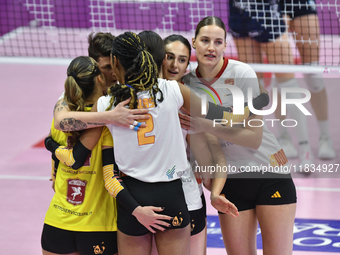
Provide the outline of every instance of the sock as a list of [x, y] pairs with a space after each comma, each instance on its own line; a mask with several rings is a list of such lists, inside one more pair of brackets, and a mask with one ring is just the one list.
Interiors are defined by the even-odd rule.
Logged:
[[329, 126], [329, 121], [327, 120], [323, 121], [318, 121], [318, 124], [320, 133], [320, 137], [330, 137]]

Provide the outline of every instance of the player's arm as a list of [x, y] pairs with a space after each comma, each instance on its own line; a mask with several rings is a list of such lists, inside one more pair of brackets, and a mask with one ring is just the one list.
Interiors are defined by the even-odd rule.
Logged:
[[155, 229], [162, 231], [166, 230], [162, 226], [169, 226], [169, 224], [162, 220], [170, 220], [172, 217], [164, 215], [155, 213], [163, 210], [163, 208], [151, 206], [141, 206], [133, 197], [129, 191], [124, 184], [122, 180], [119, 176], [119, 171], [114, 159], [113, 147], [103, 147], [103, 170], [105, 186], [111, 196], [115, 197], [118, 202], [130, 213], [135, 216], [140, 223], [148, 229], [151, 233], [156, 233]]
[[62, 146], [58, 143], [50, 136], [45, 138], [45, 145], [46, 149], [50, 151], [54, 157], [61, 161], [66, 165], [74, 169], [78, 169], [83, 166], [87, 158], [91, 151], [97, 143], [100, 138], [102, 131], [102, 127], [98, 127], [83, 131], [79, 139], [73, 147]]
[[[212, 206], [217, 210], [221, 212], [229, 214], [235, 218], [238, 214], [238, 210], [234, 204], [229, 201], [224, 197], [220, 195], [225, 183], [227, 175], [227, 172], [218, 172], [218, 165], [222, 168], [227, 166], [225, 158], [218, 139], [211, 135], [203, 133], [197, 133], [195, 134], [191, 134], [188, 140], [190, 144], [191, 149], [198, 165], [198, 169], [203, 169], [200, 167], [205, 166], [204, 171], [199, 171], [199, 173], [203, 178], [203, 182], [206, 187], [210, 188], [211, 194], [210, 198]], [[210, 172], [206, 169], [212, 169], [213, 166], [215, 166], [215, 171]]]
[[113, 124], [119, 126], [129, 128], [130, 125], [133, 125], [135, 120], [145, 120], [150, 117], [144, 114], [149, 111], [145, 109], [128, 109], [124, 106], [130, 101], [130, 98], [118, 104], [113, 110], [102, 112], [86, 112], [70, 111], [66, 103], [62, 98], [56, 104], [54, 110], [55, 128], [62, 131], [77, 131], [95, 127], [102, 126], [109, 124]]
[[103, 172], [105, 187], [111, 196], [113, 196], [128, 212], [132, 214], [132, 212], [140, 205], [132, 196], [129, 191], [125, 186], [119, 174], [118, 165], [117, 167], [114, 157], [113, 147], [104, 146], [102, 147], [103, 167]]
[[[184, 100], [183, 108], [192, 116], [201, 117], [212, 120], [220, 119], [218, 120], [224, 119], [224, 125], [229, 125], [241, 122], [249, 117], [253, 114], [249, 109], [247, 101], [244, 106], [244, 115], [233, 115], [233, 107], [226, 107], [213, 104], [215, 103], [207, 102], [206, 106], [207, 108], [207, 114], [202, 116], [202, 102], [201, 98], [194, 93], [191, 92], [189, 88], [181, 83], [178, 83]], [[269, 99], [268, 93], [265, 89], [260, 95], [253, 99], [253, 104], [254, 108], [259, 110], [268, 105]], [[188, 122], [189, 119], [182, 115], [180, 115], [184, 122], [187, 121], [187, 126], [191, 126]]]

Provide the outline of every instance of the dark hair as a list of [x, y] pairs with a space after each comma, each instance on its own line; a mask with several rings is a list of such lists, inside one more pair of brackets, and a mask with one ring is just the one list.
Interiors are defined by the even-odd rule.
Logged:
[[191, 46], [189, 42], [186, 38], [181, 35], [177, 34], [173, 34], [167, 37], [163, 40], [165, 45], [165, 46], [170, 43], [178, 41], [185, 45], [188, 48], [189, 52], [189, 60], [190, 62], [191, 52]]
[[157, 65], [158, 71], [162, 70], [161, 69], [162, 64], [165, 57], [165, 50], [164, 43], [161, 37], [155, 32], [149, 30], [145, 30], [138, 34], [138, 35], [144, 42], [148, 51], [149, 51]]
[[195, 38], [196, 38], [201, 28], [205, 26], [211, 25], [215, 25], [223, 29], [225, 33], [225, 37], [226, 39], [227, 32], [226, 27], [224, 23], [219, 17], [213, 16], [208, 16], [204, 18], [198, 23], [198, 24], [195, 31]]
[[137, 108], [137, 92], [149, 90], [156, 106], [157, 106], [156, 99], [156, 95], [159, 91], [161, 94], [160, 102], [163, 101], [163, 93], [158, 87], [158, 68], [151, 54], [147, 50], [145, 43], [141, 40], [139, 36], [132, 32], [126, 32], [116, 37], [114, 41], [111, 52], [112, 56], [116, 56], [126, 73], [124, 77], [125, 83], [111, 87], [110, 92], [113, 97], [112, 98], [111, 104], [107, 109], [111, 108], [112, 104], [116, 105], [120, 102], [125, 100], [131, 96], [131, 100], [129, 104], [130, 108], [135, 109]]
[[88, 44], [89, 44], [88, 48], [88, 52], [89, 56], [98, 61], [99, 57], [109, 57], [110, 55], [113, 41], [116, 37], [110, 33], [106, 33], [98, 32], [96, 35], [93, 31], [88, 37]]

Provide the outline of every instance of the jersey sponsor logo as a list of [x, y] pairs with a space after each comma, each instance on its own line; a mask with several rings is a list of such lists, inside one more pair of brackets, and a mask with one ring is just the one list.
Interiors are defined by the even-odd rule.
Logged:
[[75, 205], [79, 205], [83, 203], [85, 195], [85, 191], [87, 183], [88, 182], [78, 179], [68, 179], [67, 182], [68, 185], [67, 190], [67, 201], [72, 204]]
[[93, 246], [94, 250], [94, 254], [103, 254], [105, 250], [104, 242], [102, 242], [101, 245], [97, 245]]
[[272, 198], [281, 198], [281, 196], [279, 192], [280, 191], [276, 191], [271, 197]]
[[177, 166], [173, 166], [173, 168], [167, 170], [166, 174], [168, 178], [169, 179], [173, 179], [173, 176], [175, 172], [175, 167]]
[[284, 149], [282, 149], [270, 156], [270, 165], [273, 166], [283, 166], [288, 163], [288, 160], [283, 150]]
[[177, 176], [181, 178], [184, 174], [185, 173], [185, 169], [184, 171], [179, 171], [177, 172]]
[[154, 108], [155, 106], [154, 100], [152, 98], [148, 97], [149, 98], [138, 98], [138, 104], [137, 108], [140, 109], [147, 109]]

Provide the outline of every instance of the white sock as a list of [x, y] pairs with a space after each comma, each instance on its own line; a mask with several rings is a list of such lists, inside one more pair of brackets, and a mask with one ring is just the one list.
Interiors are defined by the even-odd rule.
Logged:
[[330, 137], [329, 126], [329, 121], [327, 120], [323, 121], [318, 121], [318, 124], [320, 133], [320, 137]]

